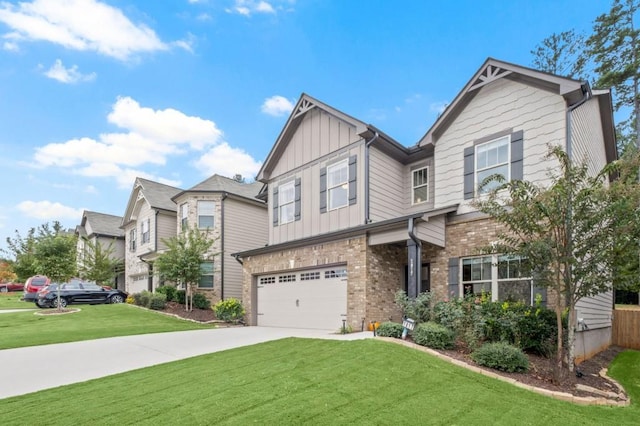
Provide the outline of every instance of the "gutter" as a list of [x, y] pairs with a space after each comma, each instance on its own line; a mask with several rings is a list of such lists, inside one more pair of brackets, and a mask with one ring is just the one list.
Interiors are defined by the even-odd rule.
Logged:
[[[224, 232], [225, 228], [224, 224], [225, 220], [224, 207], [224, 202], [228, 195], [227, 192], [223, 192], [221, 199], [221, 221], [220, 228], [222, 256], [224, 256], [225, 247], [224, 242], [224, 237], [225, 233]], [[221, 268], [220, 266], [221, 273], [221, 277], [220, 281], [221, 285], [221, 300], [224, 300], [224, 258], [221, 263]]]
[[365, 168], [364, 172], [365, 186], [364, 200], [365, 208], [365, 214], [364, 225], [371, 223], [370, 214], [370, 185], [369, 181], [370, 167], [370, 160], [369, 147], [380, 137], [377, 130], [374, 135], [370, 140], [365, 143]]

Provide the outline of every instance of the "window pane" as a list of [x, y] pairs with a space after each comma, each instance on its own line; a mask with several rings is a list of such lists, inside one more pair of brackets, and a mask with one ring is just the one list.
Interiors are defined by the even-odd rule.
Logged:
[[199, 228], [213, 228], [214, 224], [214, 220], [213, 216], [199, 216], [198, 220], [198, 224]]
[[211, 201], [198, 201], [197, 205], [198, 207], [198, 215], [210, 215], [210, 216], [214, 215], [215, 206], [215, 202]]
[[200, 264], [200, 268], [201, 276], [199, 282], [199, 287], [208, 288], [214, 288], [214, 278], [213, 274], [214, 270], [214, 262], [204, 262]]
[[293, 202], [288, 204], [280, 206], [280, 223], [283, 224], [291, 222], [295, 221], [294, 220], [294, 206]]
[[498, 162], [500, 163], [504, 163], [508, 162], [508, 153], [509, 149], [508, 148], [508, 144], [505, 143], [505, 144], [499, 147], [498, 152]]
[[515, 281], [501, 281], [498, 285], [498, 301], [506, 301], [521, 302], [530, 305], [532, 304], [531, 295], [531, 287], [532, 283], [531, 280], [519, 280]]
[[347, 182], [348, 180], [348, 166], [346, 162], [341, 163], [333, 166], [328, 167], [327, 172], [327, 183], [329, 187], [337, 186]]
[[279, 191], [279, 200], [280, 204], [285, 204], [294, 201], [295, 191], [294, 182], [290, 182], [280, 186]]
[[213, 276], [211, 275], [205, 275], [200, 277], [199, 286], [201, 288], [212, 288], [214, 287], [213, 280]]
[[415, 204], [427, 201], [428, 197], [428, 187], [426, 186], [421, 186], [423, 187], [416, 188], [415, 187], [414, 192], [413, 203]]
[[339, 186], [329, 190], [329, 210], [345, 206], [348, 204], [348, 189], [341, 186]]

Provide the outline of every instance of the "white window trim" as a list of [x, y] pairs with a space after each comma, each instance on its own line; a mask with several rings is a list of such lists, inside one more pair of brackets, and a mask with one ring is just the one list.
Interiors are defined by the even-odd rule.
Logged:
[[[478, 172], [498, 167], [503, 165], [507, 165], [507, 176], [505, 176], [506, 181], [509, 182], [511, 178], [510, 176], [511, 172], [510, 161], [511, 163], [511, 135], [504, 135], [479, 144], [475, 145], [474, 150], [474, 191], [476, 196], [485, 194], [485, 192], [479, 192], [479, 186], [482, 182], [478, 182]], [[478, 167], [478, 149], [483, 146], [490, 144], [497, 141], [505, 138], [507, 146], [507, 158], [506, 162], [502, 163], [497, 163], [491, 166], [480, 169]]]
[[530, 291], [530, 296], [531, 304], [533, 304], [535, 300], [534, 290], [534, 286], [532, 282], [532, 277], [516, 278], [498, 278], [498, 261], [503, 254], [492, 254], [490, 255], [465, 257], [460, 259], [459, 276], [459, 297], [464, 297], [464, 285], [488, 281], [490, 280], [479, 280], [463, 281], [463, 261], [469, 259], [491, 257], [491, 300], [494, 302], [498, 301], [499, 284], [503, 282], [524, 281], [531, 280]]
[[[214, 229], [216, 225], [215, 215], [216, 209], [216, 202], [212, 200], [198, 200], [197, 203], [196, 207], [197, 213], [197, 225], [199, 229]], [[202, 202], [208, 203], [212, 203], [213, 205], [213, 211], [211, 215], [207, 214], [201, 214], [200, 211], [200, 203], [204, 203]], [[212, 219], [212, 226], [210, 227], [200, 227], [200, 217], [211, 217]]]
[[[348, 158], [341, 161], [332, 164], [327, 166], [326, 173], [326, 177], [327, 181], [326, 183], [327, 191], [326, 189], [327, 203], [327, 211], [331, 211], [350, 206], [349, 205], [349, 167]], [[343, 205], [332, 207], [331, 202], [331, 190], [346, 185], [347, 194], [346, 201]], [[329, 177], [331, 169], [342, 168], [342, 167], [346, 168], [346, 180], [330, 187], [329, 183]]]
[[[425, 166], [412, 170], [411, 171], [411, 177], [410, 175], [412, 189], [411, 194], [411, 204], [416, 205], [425, 203], [429, 201], [429, 166]], [[426, 171], [427, 180], [426, 183], [418, 186], [414, 186], [414, 174], [425, 169]], [[427, 195], [426, 199], [419, 202], [415, 202], [415, 189], [420, 188], [427, 186]]]
[[[278, 189], [279, 198], [278, 201], [278, 223], [282, 225], [294, 222], [295, 220], [295, 181], [292, 181], [281, 184]], [[283, 216], [283, 207], [287, 206], [293, 206], [294, 210], [293, 214], [290, 220], [286, 220]], [[292, 194], [291, 200], [283, 201], [282, 195], [284, 194], [286, 190], [290, 190]]]

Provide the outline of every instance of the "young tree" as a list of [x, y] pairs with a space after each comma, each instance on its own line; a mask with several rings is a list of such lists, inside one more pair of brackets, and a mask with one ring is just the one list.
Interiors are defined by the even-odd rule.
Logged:
[[[565, 152], [559, 146], [551, 149], [549, 157], [560, 164], [560, 173], [550, 175], [551, 183], [549, 187], [542, 187], [526, 181], [503, 182], [486, 197], [478, 200], [474, 205], [482, 212], [487, 214], [505, 229], [498, 236], [498, 244], [491, 247], [492, 251], [526, 258], [531, 269], [531, 274], [537, 286], [547, 287], [552, 290], [551, 301], [557, 320], [557, 368], [561, 372], [563, 355], [563, 314], [568, 308], [568, 369], [573, 371], [574, 361], [574, 335], [577, 323], [575, 312], [576, 303], [583, 297], [592, 296], [610, 290], [616, 270], [616, 247], [621, 236], [615, 233], [616, 228], [624, 225], [613, 216], [606, 185], [607, 167], [596, 177], [589, 176], [586, 165], [573, 165]], [[501, 176], [493, 176], [489, 180], [501, 180]]]
[[163, 240], [167, 247], [167, 250], [158, 256], [154, 263], [155, 268], [164, 278], [177, 284], [184, 284], [186, 288], [185, 306], [187, 311], [193, 310], [193, 292], [194, 288], [198, 283], [201, 277], [201, 266], [203, 262], [213, 260], [218, 253], [209, 253], [216, 239], [209, 238], [208, 232], [202, 232], [198, 228], [194, 227], [184, 231], [180, 235]]
[[634, 19], [636, 14], [640, 7], [640, 0], [614, 0], [610, 11], [596, 18], [592, 35], [586, 40], [587, 54], [593, 58], [597, 75], [596, 87], [614, 87], [616, 98], [614, 107], [617, 112], [625, 106], [632, 111], [628, 119], [620, 121], [618, 129], [621, 134], [628, 136], [626, 130], [630, 131], [631, 137], [636, 146], [640, 147], [640, 122], [637, 117], [640, 110], [640, 31], [635, 28]]
[[0, 259], [0, 283], [5, 282], [11, 282], [16, 280], [17, 276], [13, 270], [12, 263], [8, 260], [4, 259]]
[[84, 249], [78, 271], [81, 278], [93, 281], [99, 284], [104, 284], [111, 283], [116, 275], [118, 268], [122, 262], [113, 257], [115, 250], [114, 242], [112, 241], [105, 248], [99, 241], [93, 242], [89, 240], [84, 240]]
[[36, 228], [30, 228], [26, 236], [24, 238], [16, 229], [14, 238], [8, 237], [6, 238], [7, 250], [3, 250], [3, 252], [13, 257], [14, 261], [13, 266], [13, 270], [16, 274], [19, 280], [23, 282], [30, 277], [37, 274], [36, 270], [34, 253], [36, 242]]
[[[54, 282], [61, 283], [67, 281], [76, 274], [76, 239], [75, 235], [63, 232], [59, 229], [53, 233], [44, 235], [39, 238], [34, 253], [36, 270], [38, 274], [46, 275]], [[58, 286], [57, 299], [57, 306], [60, 310], [60, 286]]]
[[537, 69], [554, 74], [576, 79], [585, 78], [587, 58], [584, 54], [583, 47], [585, 38], [582, 34], [576, 33], [573, 29], [559, 33], [555, 33], [546, 38], [531, 51], [533, 57], [533, 61], [532, 65]]

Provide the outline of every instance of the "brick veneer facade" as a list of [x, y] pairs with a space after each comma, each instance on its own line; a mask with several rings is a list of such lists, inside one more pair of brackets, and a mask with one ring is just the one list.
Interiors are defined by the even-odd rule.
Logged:
[[[253, 306], [256, 295], [256, 277], [260, 275], [336, 265], [346, 265], [348, 278], [347, 299], [347, 322], [354, 329], [360, 329], [363, 321], [367, 324], [371, 321], [401, 321], [402, 313], [394, 303], [395, 293], [404, 287], [404, 269], [407, 262], [407, 250], [404, 243], [368, 246], [366, 235], [359, 237], [326, 243], [279, 251], [244, 258], [244, 268], [243, 303], [247, 312], [247, 319], [252, 326], [256, 324], [256, 313]], [[430, 264], [430, 274], [431, 290], [435, 300], [443, 300], [458, 296], [458, 294], [448, 294], [448, 263], [450, 258], [456, 258], [479, 255], [479, 248], [487, 246], [496, 239], [501, 226], [486, 218], [450, 221], [445, 228], [446, 247], [442, 248], [423, 243], [422, 262]]]

